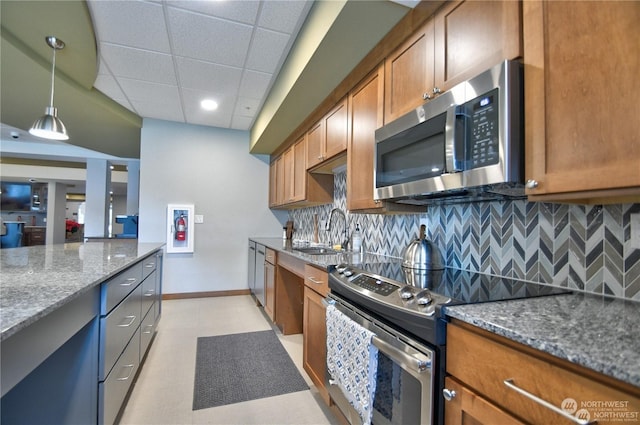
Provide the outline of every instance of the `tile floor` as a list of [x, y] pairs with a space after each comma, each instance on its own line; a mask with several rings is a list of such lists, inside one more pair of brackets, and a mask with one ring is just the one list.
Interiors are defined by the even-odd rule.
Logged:
[[321, 400], [312, 382], [302, 368], [302, 334], [285, 336], [277, 332], [283, 345], [309, 385], [310, 390], [196, 411], [192, 409], [197, 337], [267, 330], [271, 328], [270, 323], [250, 296], [233, 296], [163, 301], [161, 317], [156, 336], [121, 417], [120, 424], [144, 425], [159, 424], [330, 424], [336, 422], [332, 414]]

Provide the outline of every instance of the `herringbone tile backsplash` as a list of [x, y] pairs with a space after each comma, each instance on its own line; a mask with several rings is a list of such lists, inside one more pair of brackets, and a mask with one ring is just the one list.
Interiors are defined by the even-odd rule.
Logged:
[[[367, 251], [401, 258], [403, 249], [417, 236], [421, 221], [427, 223], [427, 237], [440, 249], [446, 265], [454, 268], [566, 287], [576, 290], [636, 300], [640, 300], [640, 250], [630, 248], [630, 213], [640, 213], [640, 204], [623, 204], [596, 206], [554, 204], [515, 200], [430, 206], [424, 214], [400, 215], [348, 214], [350, 235], [358, 222], [363, 232], [363, 245]], [[289, 214], [295, 225], [294, 239], [312, 240], [314, 214], [321, 220], [327, 220], [330, 210], [337, 207], [346, 212], [346, 172], [335, 175], [334, 204], [293, 210]], [[319, 237], [322, 242], [333, 243], [340, 240], [343, 224], [335, 214], [330, 234], [320, 227]]]

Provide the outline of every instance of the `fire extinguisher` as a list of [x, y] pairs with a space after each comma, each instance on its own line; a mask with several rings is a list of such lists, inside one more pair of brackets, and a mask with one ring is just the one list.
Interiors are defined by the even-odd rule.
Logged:
[[186, 238], [186, 221], [183, 214], [181, 214], [179, 218], [176, 221], [176, 226], [175, 239], [179, 241], [184, 241]]

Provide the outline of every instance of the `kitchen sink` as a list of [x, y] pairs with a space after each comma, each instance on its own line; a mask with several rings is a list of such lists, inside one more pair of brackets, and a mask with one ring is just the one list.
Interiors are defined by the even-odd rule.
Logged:
[[293, 249], [300, 252], [311, 255], [327, 255], [336, 254], [341, 251], [338, 251], [328, 247], [294, 247]]

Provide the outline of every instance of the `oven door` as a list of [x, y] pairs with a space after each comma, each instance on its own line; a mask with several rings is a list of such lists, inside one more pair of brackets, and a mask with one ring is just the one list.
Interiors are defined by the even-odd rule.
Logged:
[[[432, 349], [411, 339], [399, 332], [377, 321], [352, 305], [330, 295], [326, 302], [334, 304], [337, 309], [355, 322], [374, 333], [373, 343], [378, 349], [378, 364], [376, 382], [376, 388], [373, 405], [372, 422], [377, 425], [390, 424], [433, 424], [434, 375], [436, 354]], [[333, 384], [332, 377], [327, 373], [328, 383], [327, 387], [331, 397], [351, 424], [361, 424], [360, 417], [337, 385]]]

